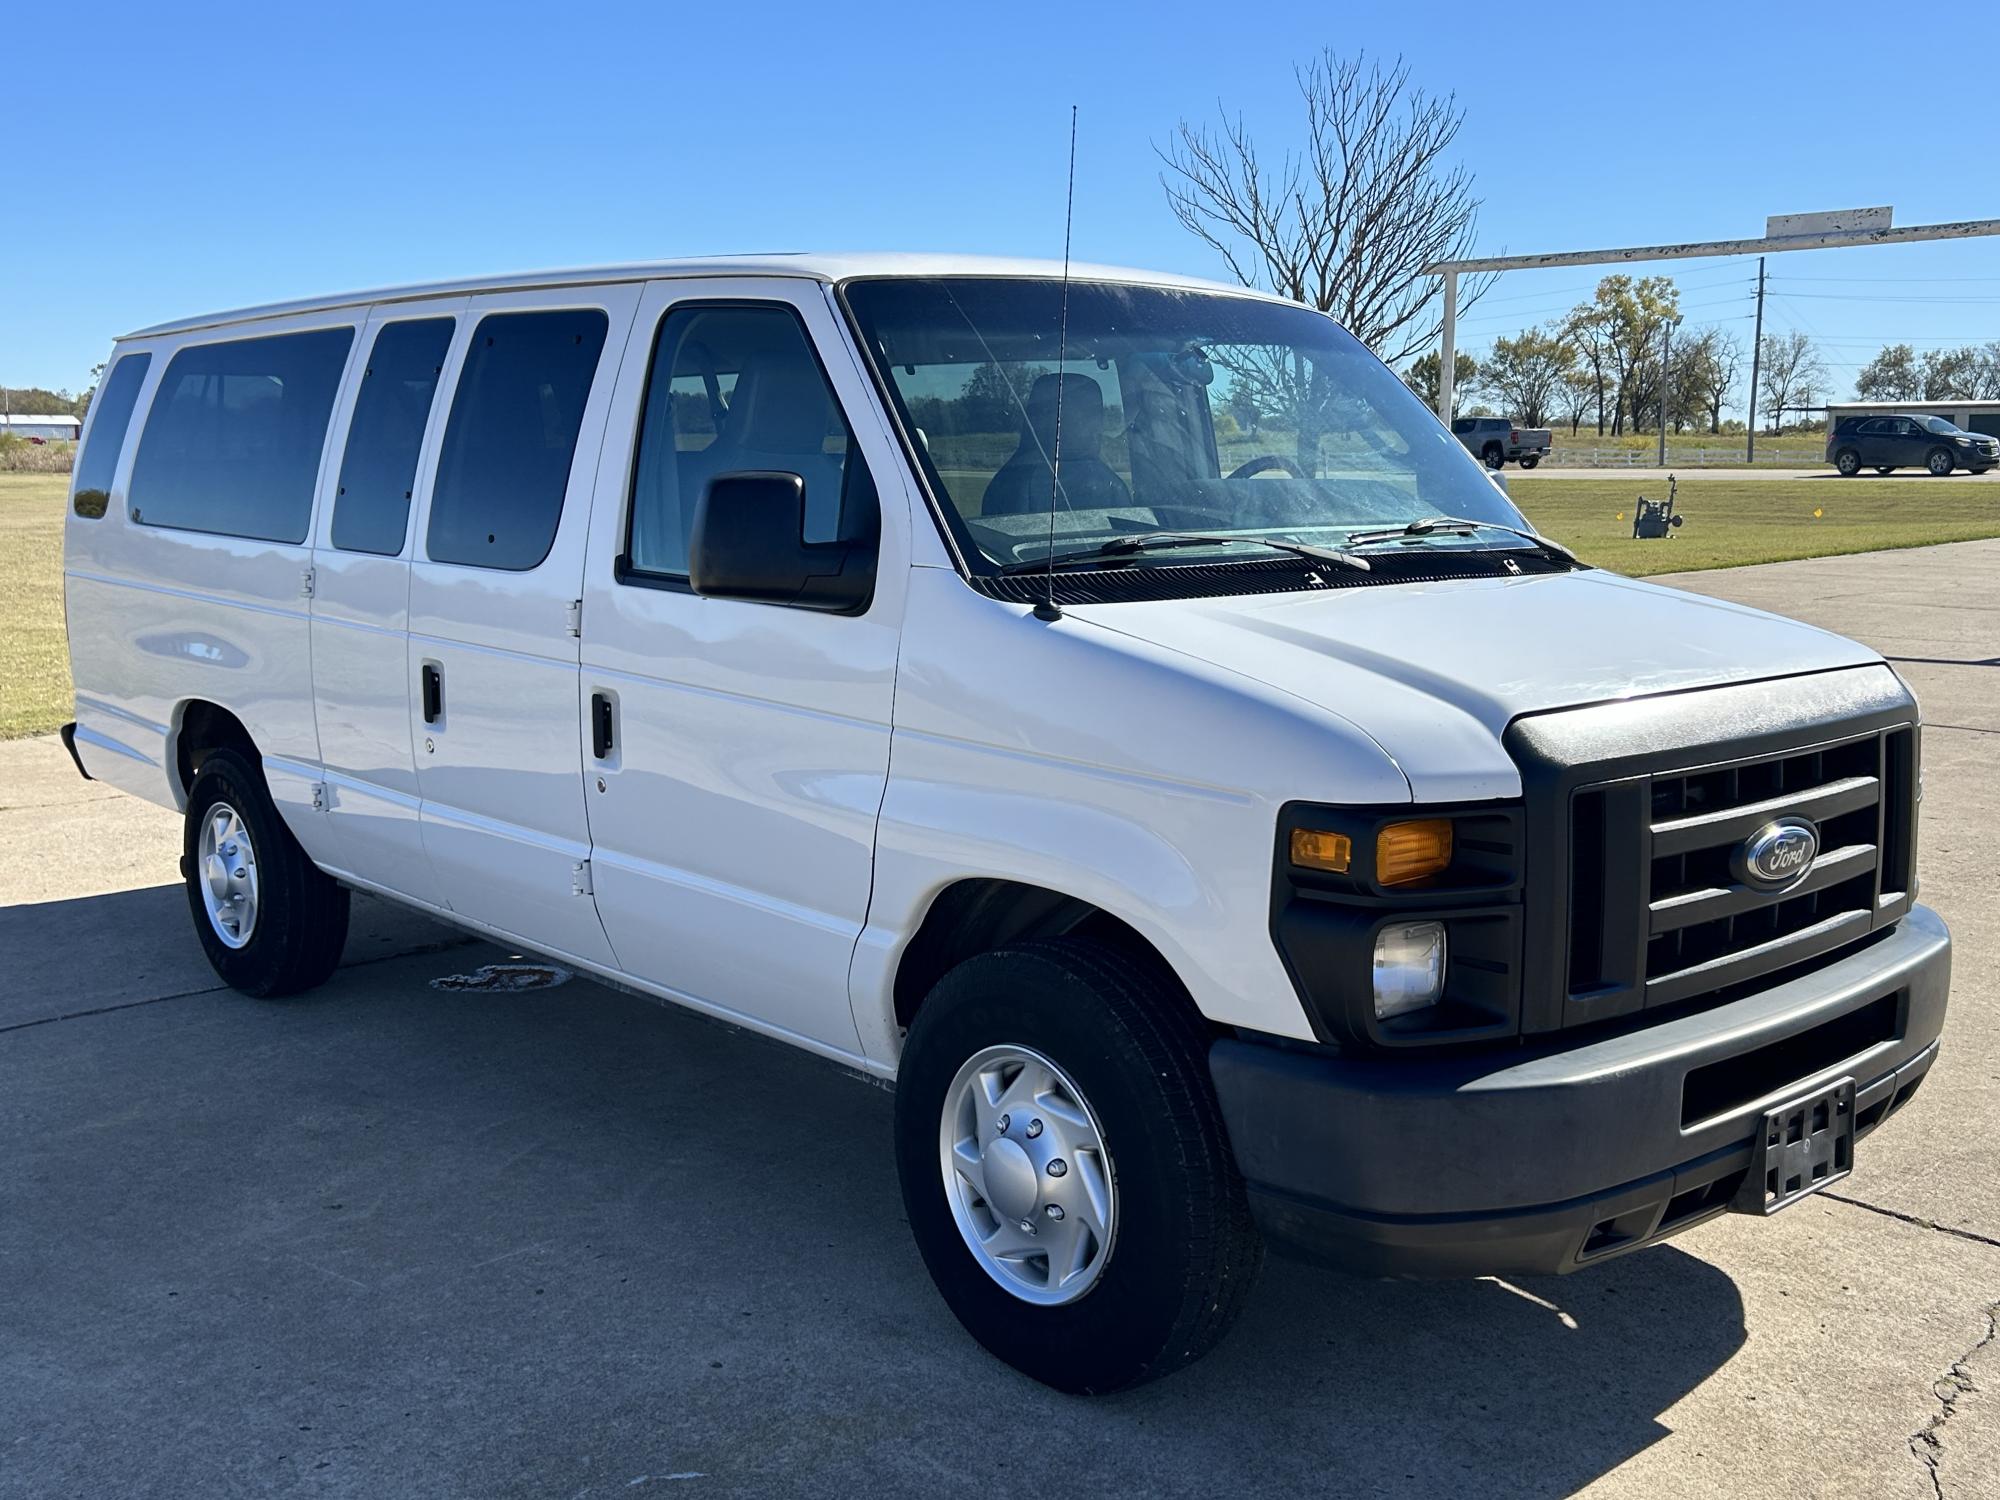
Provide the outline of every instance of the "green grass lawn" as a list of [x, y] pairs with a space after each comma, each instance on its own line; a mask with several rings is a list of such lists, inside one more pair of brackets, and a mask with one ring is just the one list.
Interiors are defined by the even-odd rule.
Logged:
[[[2000, 536], [2000, 485], [1925, 479], [1891, 483], [1761, 479], [1715, 480], [1682, 487], [1679, 508], [1687, 523], [1668, 541], [1632, 541], [1629, 530], [1637, 496], [1663, 497], [1664, 482], [1630, 479], [1544, 480], [1510, 476], [1510, 494], [1538, 526], [1576, 550], [1589, 562], [1632, 575], [1710, 568]], [[72, 716], [61, 598], [61, 532], [68, 476], [0, 474], [0, 739], [51, 731]]]
[[1571, 547], [1591, 563], [1633, 576], [1684, 570], [1695, 570], [2000, 536], [2000, 488], [1986, 483], [1930, 479], [1869, 483], [1827, 480], [1718, 479], [1680, 486], [1676, 507], [1686, 522], [1669, 540], [1634, 541], [1630, 533], [1636, 497], [1666, 498], [1663, 480], [1546, 480], [1509, 477], [1510, 496], [1540, 529]]
[[71, 717], [71, 698], [62, 607], [62, 516], [69, 483], [67, 474], [0, 474], [0, 739], [53, 730]]

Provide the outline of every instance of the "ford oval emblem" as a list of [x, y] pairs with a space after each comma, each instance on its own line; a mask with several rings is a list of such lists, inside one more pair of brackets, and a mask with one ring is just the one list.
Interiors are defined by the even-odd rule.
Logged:
[[1732, 862], [1734, 873], [1745, 884], [1762, 891], [1777, 891], [1794, 884], [1809, 871], [1819, 851], [1819, 832], [1814, 824], [1802, 818], [1788, 817], [1769, 822], [1752, 834], [1735, 852]]

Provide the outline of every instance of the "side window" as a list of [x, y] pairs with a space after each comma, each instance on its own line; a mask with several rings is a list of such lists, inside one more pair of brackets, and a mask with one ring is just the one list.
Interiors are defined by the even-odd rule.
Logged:
[[490, 314], [477, 324], [456, 389], [440, 455], [428, 526], [427, 554], [434, 561], [515, 571], [533, 569], [547, 556], [558, 527], [580, 427], [608, 329], [607, 314], [594, 308]]
[[150, 362], [150, 353], [138, 353], [117, 358], [94, 398], [95, 412], [89, 439], [78, 459], [74, 484], [73, 509], [78, 516], [95, 520], [106, 514], [111, 489], [136, 400]]
[[695, 509], [707, 483], [721, 473], [760, 470], [796, 473], [805, 481], [805, 541], [826, 542], [853, 536], [876, 520], [877, 505], [870, 478], [799, 316], [784, 306], [697, 304], [675, 308], [662, 320], [653, 350], [631, 494], [627, 563], [630, 572], [674, 579], [685, 578]]
[[381, 328], [368, 355], [346, 441], [333, 515], [331, 539], [335, 549], [393, 556], [402, 551], [419, 456], [442, 364], [456, 323], [449, 317], [391, 323]]
[[129, 502], [134, 519], [144, 524], [287, 543], [304, 541], [330, 416], [355, 330], [344, 327], [185, 347], [172, 357], [152, 402], [130, 481]]

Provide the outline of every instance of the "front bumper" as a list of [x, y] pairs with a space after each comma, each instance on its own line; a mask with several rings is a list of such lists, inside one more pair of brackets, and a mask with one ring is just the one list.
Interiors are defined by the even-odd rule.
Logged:
[[1851, 953], [1753, 995], [1660, 1022], [1595, 1029], [1586, 1039], [1551, 1037], [1525, 1047], [1444, 1057], [1360, 1055], [1226, 1038], [1210, 1050], [1211, 1074], [1256, 1217], [1274, 1247], [1366, 1274], [1407, 1278], [1564, 1272], [1657, 1241], [1727, 1209], [1747, 1168], [1763, 1111], [1788, 1097], [1853, 1076], [1858, 1132], [1864, 1135], [1909, 1098], [1935, 1058], [1949, 987], [1950, 937], [1936, 913], [1916, 905], [1895, 927]]

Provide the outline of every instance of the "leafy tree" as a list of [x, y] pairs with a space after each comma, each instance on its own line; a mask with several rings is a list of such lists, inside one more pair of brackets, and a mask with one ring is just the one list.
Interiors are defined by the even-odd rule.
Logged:
[[[1434, 411], [1440, 398], [1441, 357], [1435, 350], [1418, 358], [1402, 372], [1403, 381]], [[1479, 377], [1480, 368], [1473, 357], [1461, 351], [1455, 351], [1454, 366], [1454, 382], [1457, 389], [1469, 391]]]
[[1498, 337], [1477, 378], [1482, 387], [1512, 419], [1531, 428], [1548, 425], [1559, 406], [1569, 378], [1578, 365], [1577, 349], [1559, 330], [1528, 329], [1514, 338]]
[[1949, 400], [1970, 399], [1979, 376], [1980, 352], [1975, 346], [1964, 346], [1954, 349], [1934, 349], [1925, 352], [1919, 364], [1921, 390], [1919, 399], [1927, 400]]
[[1922, 381], [1913, 349], [1908, 343], [1886, 346], [1858, 372], [1854, 384], [1857, 399], [1871, 401], [1894, 401], [1919, 399], [1922, 394]]

